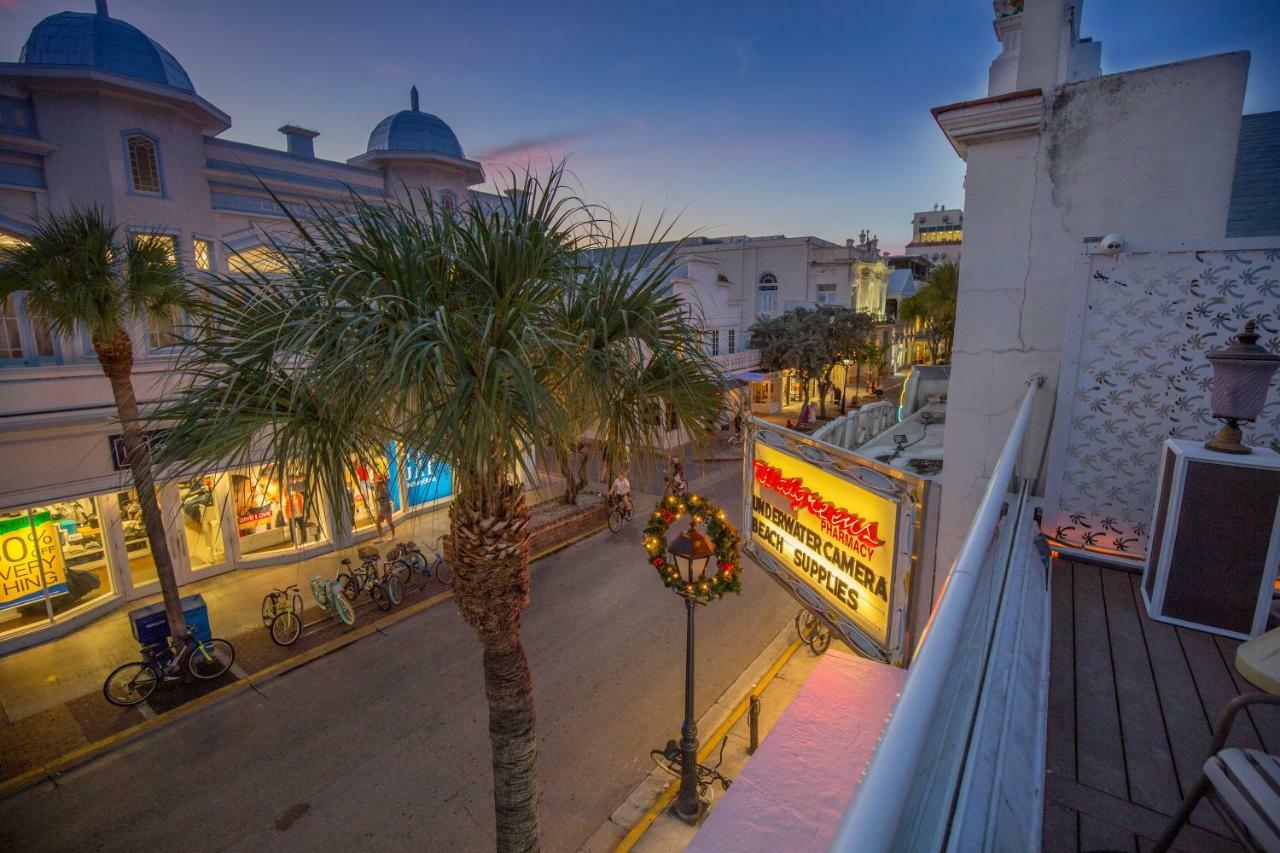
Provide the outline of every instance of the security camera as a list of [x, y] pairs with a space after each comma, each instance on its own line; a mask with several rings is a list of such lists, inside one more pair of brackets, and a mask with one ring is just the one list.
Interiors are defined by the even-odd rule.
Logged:
[[1110, 255], [1118, 254], [1122, 249], [1124, 245], [1124, 238], [1118, 234], [1108, 234], [1101, 239], [1099, 246], [1101, 252]]

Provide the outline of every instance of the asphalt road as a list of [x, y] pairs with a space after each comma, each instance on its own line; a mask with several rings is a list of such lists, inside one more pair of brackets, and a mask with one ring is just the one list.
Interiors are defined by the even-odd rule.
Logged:
[[[423, 850], [444, 851], [493, 849], [493, 814], [489, 746], [478, 642], [448, 601], [271, 682], [183, 720], [61, 778], [0, 802], [0, 850]], [[639, 514], [619, 535], [603, 533], [533, 565], [532, 599], [521, 632], [533, 671], [540, 740], [541, 823], [544, 850], [572, 851], [582, 844], [649, 771], [649, 750], [677, 736], [683, 698], [684, 608], [644, 561], [638, 543], [643, 515]], [[725, 690], [784, 624], [794, 609], [787, 596], [758, 570], [747, 570], [743, 593], [698, 609], [697, 700], [700, 714]], [[720, 481], [703, 492], [740, 515], [740, 481], [730, 466], [721, 466]]]

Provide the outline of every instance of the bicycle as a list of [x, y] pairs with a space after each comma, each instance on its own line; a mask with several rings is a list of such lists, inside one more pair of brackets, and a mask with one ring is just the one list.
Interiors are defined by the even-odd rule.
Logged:
[[268, 629], [274, 642], [282, 646], [288, 646], [298, 639], [303, 625], [303, 603], [296, 584], [283, 589], [275, 588], [264, 597], [262, 604], [262, 616], [264, 624]]
[[192, 627], [188, 627], [184, 635], [167, 643], [151, 644], [140, 649], [144, 660], [123, 664], [111, 672], [103, 683], [103, 695], [109, 703], [121, 707], [132, 707], [146, 700], [152, 694], [159, 683], [177, 681], [188, 675], [197, 680], [210, 680], [225, 674], [235, 662], [235, 651], [231, 643], [223, 639], [198, 640]]
[[342, 581], [342, 593], [350, 601], [354, 602], [362, 592], [367, 591], [380, 610], [386, 611], [403, 600], [404, 588], [400, 580], [393, 572], [379, 568], [380, 553], [375, 549], [367, 546], [358, 549], [357, 553], [361, 560], [360, 565], [353, 569], [351, 558], [342, 558], [341, 563], [348, 570], [339, 574]]
[[677, 481], [669, 475], [664, 476], [665, 485], [664, 492], [664, 499], [670, 496], [674, 496], [679, 499], [683, 499], [687, 497], [689, 493], [689, 487], [687, 479], [682, 477]]
[[608, 525], [611, 532], [616, 533], [620, 531], [623, 523], [632, 519], [633, 515], [633, 510], [627, 506], [621, 495], [612, 495], [607, 496], [608, 518]]
[[394, 545], [388, 555], [387, 570], [397, 577], [402, 585], [407, 586], [416, 574], [424, 582], [432, 576], [445, 587], [452, 586], [453, 574], [452, 570], [441, 554], [438, 547], [432, 549], [433, 555], [429, 562], [423, 553], [413, 541], [407, 540]]
[[808, 608], [799, 610], [795, 618], [796, 630], [801, 642], [809, 646], [815, 655], [821, 655], [828, 649], [831, 641], [831, 631]]
[[[698, 763], [696, 770], [697, 782], [697, 791], [700, 797], [710, 799], [711, 785], [717, 781], [726, 792], [733, 782], [717, 770], [722, 764], [727, 738], [726, 734], [721, 743], [717, 762], [712, 768]], [[669, 740], [664, 748], [651, 750], [651, 757], [656, 766], [678, 779], [682, 777], [682, 753], [676, 740]]]
[[337, 579], [327, 580], [317, 576], [311, 578], [310, 585], [313, 598], [318, 606], [324, 611], [327, 616], [332, 616], [349, 626], [354, 625], [355, 619], [354, 609], [343, 593], [343, 583], [340, 575]]

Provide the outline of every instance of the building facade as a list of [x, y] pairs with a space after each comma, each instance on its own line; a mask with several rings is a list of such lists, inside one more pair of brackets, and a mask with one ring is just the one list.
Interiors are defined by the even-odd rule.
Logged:
[[[304, 215], [308, 205], [347, 203], [352, 192], [372, 202], [426, 191], [445, 209], [462, 204], [500, 205], [504, 198], [472, 190], [485, 176], [444, 121], [421, 110], [414, 89], [407, 107], [375, 125], [366, 150], [344, 163], [315, 157], [314, 131], [286, 124], [281, 150], [222, 139], [231, 117], [201, 97], [178, 61], [134, 26], [110, 16], [101, 2], [96, 13], [57, 13], [35, 26], [16, 62], [0, 63], [0, 241], [23, 240], [41, 216], [73, 205], [99, 205], [123, 230], [164, 234], [180, 263], [192, 270], [229, 272], [264, 259], [262, 246], [288, 223], [274, 198]], [[156, 571], [128, 475], [115, 442], [119, 429], [109, 387], [84, 336], [55, 336], [31, 320], [20, 293], [3, 303], [0, 330], [0, 542], [5, 559], [0, 594], [0, 649], [56, 635], [114, 606], [158, 591]], [[159, 489], [180, 584], [239, 568], [281, 563], [347, 544], [373, 532], [372, 487], [378, 474], [387, 475], [397, 513], [415, 512], [449, 498], [450, 473], [421, 453], [391, 446], [377, 464], [356, 466], [345, 495], [323, 495], [254, 456]], [[144, 410], [160, 397], [174, 364], [171, 318], [148, 318], [134, 327], [136, 393]], [[343, 529], [333, 508], [344, 501], [353, 509], [354, 524]], [[38, 542], [41, 555], [33, 562], [28, 545]]]
[[936, 204], [932, 210], [914, 213], [912, 221], [913, 231], [912, 239], [905, 248], [904, 253], [923, 256], [935, 264], [947, 261], [959, 262], [961, 255], [961, 246], [963, 234], [963, 211], [959, 209], [946, 209]]

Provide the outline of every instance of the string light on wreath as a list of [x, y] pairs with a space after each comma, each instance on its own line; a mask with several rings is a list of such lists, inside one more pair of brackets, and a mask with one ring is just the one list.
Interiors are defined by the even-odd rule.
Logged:
[[[642, 541], [648, 560], [668, 588], [674, 589], [682, 595], [705, 601], [715, 600], [730, 592], [739, 593], [741, 588], [740, 536], [723, 509], [700, 495], [690, 494], [683, 502], [672, 495], [657, 505], [645, 528]], [[671, 526], [686, 515], [691, 519], [690, 530], [701, 537], [701, 526], [712, 547], [712, 558], [717, 570], [715, 574], [695, 582], [683, 577], [669, 555], [668, 537]]]

